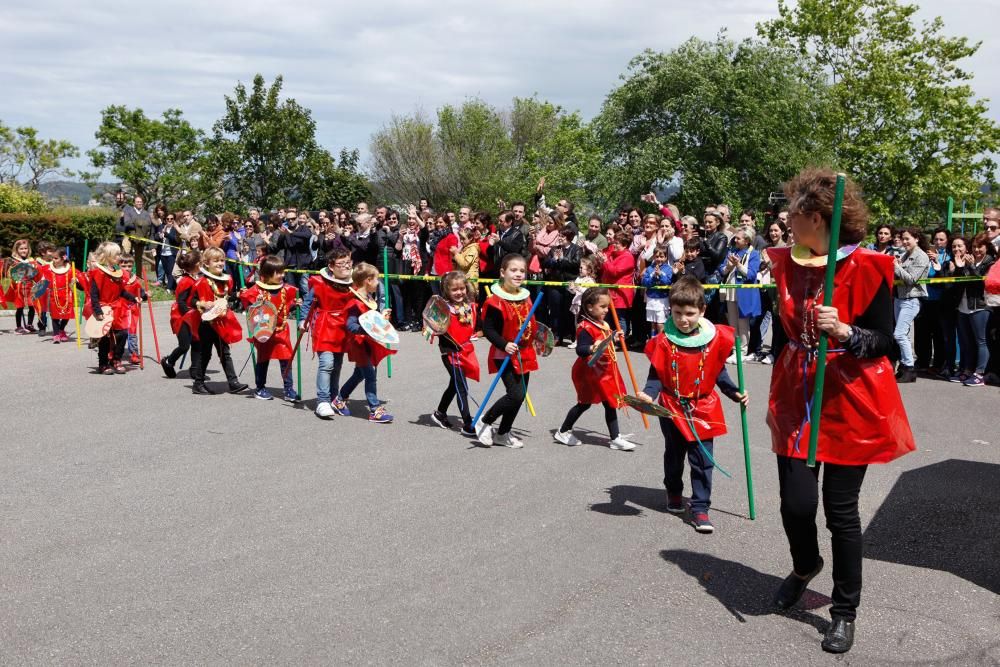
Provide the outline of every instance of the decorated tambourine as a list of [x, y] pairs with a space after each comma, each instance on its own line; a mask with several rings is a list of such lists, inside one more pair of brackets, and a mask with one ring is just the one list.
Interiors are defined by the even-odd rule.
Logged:
[[201, 320], [205, 321], [211, 321], [224, 316], [228, 310], [228, 302], [226, 298], [220, 298], [215, 300], [211, 308], [202, 314]]
[[19, 262], [10, 269], [9, 274], [12, 281], [21, 282], [32, 279], [36, 276], [38, 272], [35, 266], [27, 262]]
[[591, 367], [600, 360], [609, 346], [612, 345], [615, 338], [615, 332], [611, 332], [608, 336], [602, 339], [592, 346], [592, 350], [587, 362], [587, 365]]
[[31, 300], [35, 301], [41, 298], [47, 291], [49, 287], [49, 281], [46, 279], [42, 279], [34, 284], [31, 290]]
[[425, 328], [429, 330], [436, 335], [442, 335], [446, 333], [449, 327], [451, 319], [451, 313], [447, 302], [440, 296], [435, 295], [430, 298], [423, 311], [422, 320]]
[[378, 343], [386, 347], [398, 347], [400, 341], [398, 332], [379, 310], [371, 310], [360, 315], [358, 321], [365, 333]]
[[619, 397], [625, 405], [634, 409], [638, 412], [652, 416], [658, 417], [669, 418], [673, 417], [672, 413], [664, 407], [658, 403], [645, 401], [635, 396], [629, 395], [621, 395]]
[[108, 334], [112, 327], [114, 322], [113, 311], [111, 307], [105, 305], [101, 307], [103, 315], [103, 319], [99, 321], [92, 316], [87, 319], [84, 326], [84, 333], [90, 338], [100, 338]]
[[266, 343], [274, 334], [277, 325], [278, 313], [277, 307], [269, 300], [263, 300], [257, 302], [250, 306], [247, 310], [248, 325], [250, 330], [250, 336], [259, 343]]
[[555, 346], [555, 339], [553, 333], [550, 328], [543, 324], [537, 322], [537, 328], [532, 340], [532, 344], [535, 350], [536, 354], [542, 357], [546, 357], [551, 354]]

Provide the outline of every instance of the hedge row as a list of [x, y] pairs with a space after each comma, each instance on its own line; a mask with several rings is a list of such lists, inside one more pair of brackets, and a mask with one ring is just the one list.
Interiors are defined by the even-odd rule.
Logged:
[[78, 266], [83, 266], [83, 253], [85, 241], [89, 239], [92, 251], [100, 241], [111, 239], [114, 235], [114, 229], [120, 214], [116, 209], [97, 207], [56, 208], [42, 213], [27, 214], [23, 213], [0, 213], [0, 253], [4, 256], [9, 256], [14, 241], [25, 238], [32, 242], [32, 250], [38, 241], [45, 240], [53, 243], [58, 246], [69, 246], [70, 252]]

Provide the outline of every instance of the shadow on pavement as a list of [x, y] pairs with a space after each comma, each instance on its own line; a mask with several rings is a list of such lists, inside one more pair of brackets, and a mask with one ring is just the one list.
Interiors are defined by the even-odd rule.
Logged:
[[666, 513], [666, 499], [664, 489], [643, 487], [627, 485], [617, 485], [607, 490], [610, 500], [606, 503], [596, 503], [590, 506], [591, 511], [618, 516], [641, 516], [644, 508], [660, 513]]
[[718, 600], [727, 611], [740, 622], [746, 622], [745, 616], [782, 615], [812, 626], [819, 632], [824, 632], [830, 621], [808, 611], [828, 605], [830, 601], [829, 597], [807, 590], [794, 610], [786, 613], [778, 612], [772, 605], [771, 601], [783, 578], [760, 572], [740, 563], [719, 558], [713, 555], [685, 550], [664, 550], [659, 553], [664, 560], [675, 565], [688, 575], [696, 579], [708, 594]]
[[899, 478], [869, 524], [864, 534], [866, 558], [952, 573], [996, 594], [1000, 594], [1000, 566], [996, 560], [1000, 550], [1000, 532], [997, 521], [1000, 510], [1000, 465], [955, 459], [945, 461], [905, 472]]

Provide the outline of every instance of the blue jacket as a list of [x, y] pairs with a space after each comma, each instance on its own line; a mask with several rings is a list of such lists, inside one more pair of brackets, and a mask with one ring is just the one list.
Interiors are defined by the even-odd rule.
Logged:
[[[647, 267], [642, 277], [641, 282], [643, 287], [665, 286], [669, 286], [672, 282], [673, 273], [670, 264], [664, 263], [661, 268], [659, 277], [653, 277], [657, 267], [654, 265]], [[646, 291], [647, 299], [669, 299], [669, 290], [665, 289], [651, 289]]]
[[[746, 263], [747, 274], [745, 276], [738, 270], [733, 271], [731, 275], [724, 279], [731, 284], [749, 284], [756, 283], [760, 262], [760, 253], [750, 248], [732, 252], [742, 261], [748, 251], [751, 255]], [[736, 300], [740, 318], [758, 317], [761, 313], [761, 298], [759, 289], [736, 289]]]

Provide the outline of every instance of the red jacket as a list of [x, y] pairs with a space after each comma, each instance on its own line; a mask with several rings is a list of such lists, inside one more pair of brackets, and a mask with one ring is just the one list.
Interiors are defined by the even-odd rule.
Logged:
[[439, 276], [442, 276], [453, 269], [452, 260], [450, 249], [459, 245], [459, 240], [456, 234], [450, 232], [436, 246], [433, 258], [433, 263], [434, 273]]
[[[621, 397], [627, 393], [617, 362], [614, 344], [610, 344], [604, 351], [599, 359], [592, 365], [588, 365], [589, 357], [578, 356], [572, 367], [571, 377], [577, 393], [577, 402], [583, 404], [595, 404], [607, 402], [619, 409], [623, 404]], [[578, 333], [584, 331], [590, 335], [595, 345], [612, 334], [612, 330], [606, 323], [603, 328], [588, 318], [582, 318], [577, 328]]]
[[355, 298], [348, 285], [339, 284], [325, 278], [321, 275], [314, 275], [309, 278], [309, 288], [313, 295], [310, 318], [310, 330], [312, 337], [312, 347], [315, 353], [325, 352], [342, 353], [347, 351], [347, 333], [346, 324], [348, 307]]
[[[626, 249], [606, 252], [606, 261], [602, 264], [600, 282], [605, 284], [634, 285], [635, 257]], [[612, 302], [617, 309], [627, 309], [631, 307], [635, 297], [635, 289], [613, 289], [609, 290]]]
[[53, 319], [59, 319], [70, 320], [75, 319], [74, 300], [75, 283], [74, 278], [75, 270], [67, 265], [65, 272], [61, 273], [50, 267], [47, 278], [51, 281], [48, 293], [50, 297], [49, 302], [50, 314]]

